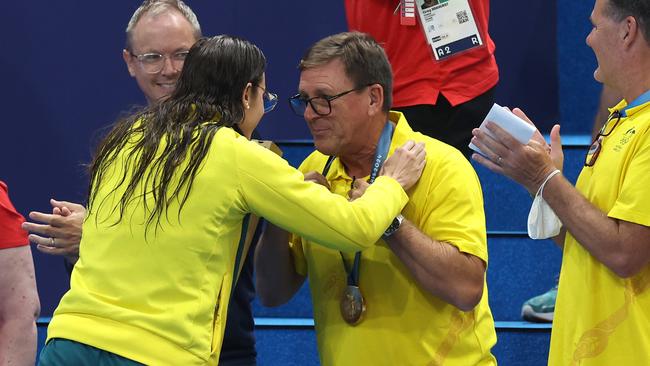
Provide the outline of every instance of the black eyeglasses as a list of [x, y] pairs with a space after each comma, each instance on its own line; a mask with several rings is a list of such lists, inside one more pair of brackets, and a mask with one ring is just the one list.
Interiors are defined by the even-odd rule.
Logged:
[[332, 96], [318, 96], [310, 98], [306, 98], [299, 94], [297, 94], [289, 98], [289, 103], [294, 113], [299, 116], [303, 117], [307, 107], [309, 104], [315, 113], [320, 116], [328, 116], [331, 112], [331, 102], [352, 92], [361, 90], [373, 84], [369, 84], [361, 87], [357, 87]]
[[601, 151], [602, 147], [602, 142], [604, 138], [610, 135], [619, 123], [621, 118], [621, 113], [617, 110], [610, 115], [608, 119], [594, 139], [587, 153], [584, 166], [588, 167], [592, 167], [595, 163]]
[[278, 98], [277, 94], [269, 92], [264, 88], [258, 85], [254, 85], [259, 88], [263, 91], [263, 97], [264, 113], [267, 113], [273, 110], [277, 104], [278, 100]]

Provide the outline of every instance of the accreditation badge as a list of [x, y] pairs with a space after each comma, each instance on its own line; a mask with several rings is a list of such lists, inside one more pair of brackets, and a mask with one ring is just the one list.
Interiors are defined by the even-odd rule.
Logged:
[[417, 0], [417, 8], [424, 34], [428, 43], [431, 47], [435, 60], [439, 61], [451, 57], [460, 53], [483, 45], [483, 41], [479, 33], [477, 25], [470, 5], [468, 0]]

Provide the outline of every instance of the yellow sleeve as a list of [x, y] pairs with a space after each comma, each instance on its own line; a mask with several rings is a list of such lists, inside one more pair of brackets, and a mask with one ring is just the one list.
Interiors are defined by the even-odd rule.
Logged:
[[392, 178], [380, 176], [361, 198], [351, 203], [345, 198], [330, 192], [325, 187], [309, 182], [305, 182], [303, 174], [291, 166], [284, 160], [273, 153], [256, 144], [243, 139], [235, 139], [235, 163], [242, 196], [249, 211], [263, 217], [279, 227], [330, 248], [345, 252], [355, 252], [374, 245], [385, 229], [408, 201], [408, 197], [399, 184]]

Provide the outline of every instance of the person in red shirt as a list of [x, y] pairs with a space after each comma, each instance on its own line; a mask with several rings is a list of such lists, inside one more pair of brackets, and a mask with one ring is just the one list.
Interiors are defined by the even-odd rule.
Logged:
[[481, 123], [494, 102], [494, 88], [500, 78], [494, 54], [495, 46], [488, 33], [489, 0], [468, 0], [483, 45], [441, 60], [435, 60], [432, 50], [427, 41], [418, 16], [415, 25], [400, 25], [400, 12], [395, 10], [400, 0], [346, 0], [345, 5], [347, 20], [349, 29], [370, 34], [374, 38], [384, 47], [392, 67], [394, 78], [393, 104], [391, 109], [403, 112], [413, 129], [458, 148], [467, 158], [470, 154], [469, 144], [471, 137], [471, 130]]
[[15, 209], [9, 198], [6, 184], [0, 180], [0, 365], [23, 365], [34, 364], [36, 352], [36, 320], [40, 311], [40, 303], [37, 295], [33, 261], [30, 248], [28, 244], [27, 233], [20, 228], [24, 219]]

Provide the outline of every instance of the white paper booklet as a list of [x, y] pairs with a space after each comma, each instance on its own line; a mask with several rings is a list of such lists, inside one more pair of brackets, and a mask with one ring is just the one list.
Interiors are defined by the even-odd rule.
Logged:
[[[517, 116], [505, 108], [495, 103], [479, 127], [481, 130], [489, 135], [494, 137], [494, 135], [487, 129], [486, 124], [490, 120], [508, 132], [516, 139], [523, 144], [528, 143], [535, 131], [535, 127]], [[484, 155], [482, 151], [470, 142], [469, 147], [480, 154]]]

